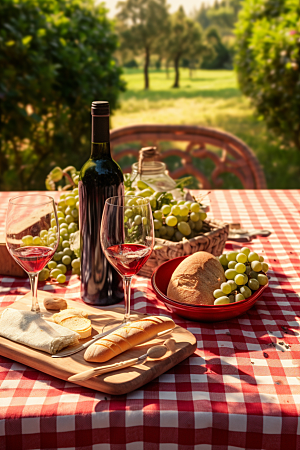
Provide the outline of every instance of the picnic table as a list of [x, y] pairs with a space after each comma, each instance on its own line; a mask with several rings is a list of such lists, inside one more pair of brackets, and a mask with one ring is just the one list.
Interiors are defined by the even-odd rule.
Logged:
[[[269, 286], [253, 307], [241, 316], [227, 321], [207, 323], [190, 321], [174, 315], [172, 320], [192, 333], [197, 337], [197, 349], [194, 354], [150, 383], [126, 395], [112, 396], [61, 380], [4, 357], [0, 356], [0, 450], [26, 449], [152, 450], [210, 450], [260, 450], [300, 450], [300, 304], [299, 300], [300, 286], [300, 190], [215, 190], [209, 195], [210, 209], [209, 216], [229, 223], [238, 222], [246, 229], [269, 229], [272, 233], [267, 237], [257, 237], [247, 246], [262, 255], [269, 264]], [[133, 280], [132, 310], [146, 314], [171, 315], [153, 292], [149, 279], [137, 276]], [[7, 307], [30, 290], [29, 279], [0, 276], [0, 306]], [[64, 285], [46, 282], [39, 284], [39, 289], [54, 292], [81, 303], [79, 277], [69, 275]], [[7, 200], [18, 193], [0, 192], [0, 231], [4, 231]], [[246, 244], [228, 241], [225, 250], [238, 249]]]

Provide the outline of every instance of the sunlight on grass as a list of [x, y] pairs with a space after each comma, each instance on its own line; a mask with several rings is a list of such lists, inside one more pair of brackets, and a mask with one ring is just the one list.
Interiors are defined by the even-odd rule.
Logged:
[[186, 124], [212, 127], [222, 129], [235, 135], [241, 139], [253, 150], [264, 169], [269, 188], [297, 188], [300, 174], [300, 153], [293, 149], [287, 150], [281, 149], [277, 139], [267, 131], [263, 122], [258, 121], [248, 99], [242, 96], [237, 83], [236, 76], [233, 71], [220, 70], [216, 71], [200, 70], [194, 71], [191, 79], [188, 69], [181, 69], [180, 76], [180, 88], [176, 89], [172, 88], [174, 74], [174, 70], [169, 70], [169, 79], [164, 70], [150, 72], [150, 88], [147, 92], [143, 88], [143, 70], [127, 69], [123, 76], [127, 84], [127, 90], [120, 96], [120, 108], [115, 111], [111, 121], [112, 129], [142, 123]]

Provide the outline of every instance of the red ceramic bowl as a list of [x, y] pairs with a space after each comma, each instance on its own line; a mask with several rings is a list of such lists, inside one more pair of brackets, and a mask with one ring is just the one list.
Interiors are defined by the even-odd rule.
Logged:
[[180, 316], [195, 321], [204, 321], [208, 322], [225, 320], [233, 318], [242, 314], [252, 307], [252, 306], [258, 299], [264, 290], [269, 285], [262, 286], [249, 298], [238, 302], [225, 305], [214, 305], [210, 306], [204, 305], [191, 305], [183, 304], [168, 298], [166, 294], [169, 281], [174, 271], [177, 267], [187, 256], [181, 256], [183, 257], [178, 257], [161, 264], [153, 273], [151, 279], [152, 286], [159, 299], [164, 303], [168, 310], [179, 315]]

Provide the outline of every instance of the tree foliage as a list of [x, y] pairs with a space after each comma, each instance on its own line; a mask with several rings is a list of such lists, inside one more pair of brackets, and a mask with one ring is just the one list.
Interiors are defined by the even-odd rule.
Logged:
[[130, 49], [137, 52], [143, 51], [145, 56], [144, 63], [144, 71], [145, 89], [149, 89], [149, 79], [148, 72], [151, 54], [156, 50], [161, 38], [167, 34], [168, 16], [168, 8], [165, 0], [126, 0], [118, 2], [117, 7], [119, 10], [117, 16], [119, 20], [119, 31], [121, 39], [121, 44], [124, 49]]
[[283, 139], [287, 146], [293, 143], [300, 151], [300, 8], [298, 0], [245, 0], [244, 7], [240, 15], [236, 30], [237, 42], [236, 67], [240, 86], [244, 94], [251, 98], [259, 116], [266, 121], [267, 126]]
[[106, 17], [106, 10], [101, 6], [95, 6], [91, 0], [0, 0], [0, 65], [1, 69], [0, 88], [0, 162], [1, 170], [0, 189], [4, 190], [43, 189], [45, 179], [50, 167], [55, 165], [66, 166], [71, 164], [79, 167], [89, 154], [90, 114], [90, 103], [96, 99], [104, 99], [110, 102], [112, 109], [116, 107], [118, 94], [123, 87], [120, 77], [121, 72], [111, 57], [117, 46], [117, 38], [113, 31], [111, 23]]
[[203, 53], [207, 51], [207, 47], [203, 41], [203, 34], [200, 25], [195, 21], [186, 17], [183, 7], [180, 7], [178, 11], [171, 16], [171, 23], [169, 35], [166, 41], [166, 51], [169, 59], [174, 62], [175, 74], [175, 79], [173, 87], [175, 88], [179, 87], [179, 66], [180, 62], [183, 57], [193, 61], [196, 59], [200, 60]]

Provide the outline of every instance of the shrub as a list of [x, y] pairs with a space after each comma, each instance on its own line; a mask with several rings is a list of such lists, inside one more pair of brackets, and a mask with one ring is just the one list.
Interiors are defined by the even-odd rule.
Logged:
[[237, 45], [235, 61], [240, 87], [244, 94], [250, 97], [259, 116], [266, 121], [267, 126], [285, 141], [286, 146], [293, 144], [300, 150], [300, 22], [300, 13], [299, 0], [245, 0], [243, 8], [240, 14], [236, 29]]
[[94, 6], [92, 0], [81, 1], [77, 0], [53, 0], [49, 1], [33, 0], [1, 0], [0, 5], [0, 64], [1, 70], [0, 93], [1, 102], [0, 111], [0, 163], [1, 169], [0, 190], [44, 189], [44, 181], [51, 166], [62, 166], [73, 165], [79, 168], [89, 155], [90, 115], [90, 105], [93, 100], [105, 99], [110, 102], [112, 109], [116, 107], [117, 97], [124, 84], [120, 80], [121, 72], [111, 57], [117, 46], [117, 39], [113, 31], [111, 23], [106, 17], [106, 10], [101, 6]]

